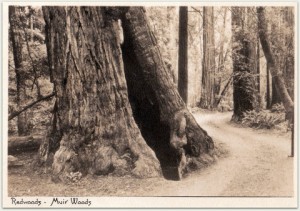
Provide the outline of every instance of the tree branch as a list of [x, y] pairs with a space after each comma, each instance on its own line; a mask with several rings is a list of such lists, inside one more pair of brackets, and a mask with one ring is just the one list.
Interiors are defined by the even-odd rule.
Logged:
[[231, 75], [223, 89], [221, 93], [219, 98], [218, 99], [215, 103], [214, 107], [217, 107], [221, 101], [222, 99], [225, 95], [230, 83], [232, 79], [234, 74], [231, 74]]
[[36, 104], [40, 102], [48, 99], [54, 96], [55, 95], [54, 91], [53, 93], [43, 97], [29, 104], [20, 110], [18, 111], [16, 111], [10, 114], [8, 118], [9, 122], [11, 120], [23, 112], [30, 108]]

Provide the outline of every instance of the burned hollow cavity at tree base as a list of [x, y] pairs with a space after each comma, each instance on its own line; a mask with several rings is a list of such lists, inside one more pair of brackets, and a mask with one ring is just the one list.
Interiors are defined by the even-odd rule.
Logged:
[[[162, 172], [166, 178], [172, 178], [171, 172], [167, 171], [173, 168], [175, 172], [178, 165], [178, 158], [175, 153], [175, 150], [171, 148], [170, 144], [170, 129], [169, 125], [165, 122], [160, 121], [160, 109], [153, 90], [147, 83], [144, 78], [141, 72], [141, 68], [135, 57], [132, 53], [132, 47], [125, 37], [125, 41], [122, 46], [123, 58], [125, 72], [128, 89], [128, 94], [130, 103], [133, 111], [133, 115], [136, 122], [144, 138], [149, 146], [154, 150], [162, 168]], [[177, 177], [176, 174], [174, 179]]]
[[[189, 167], [188, 158], [191, 161], [198, 159], [200, 154], [205, 154], [213, 149], [213, 142], [211, 138], [197, 123], [193, 116], [187, 109], [185, 104], [180, 96], [172, 79], [171, 71], [167, 69], [161, 57], [159, 48], [155, 38], [151, 30], [143, 8], [139, 7], [132, 7], [123, 13], [121, 20], [124, 33], [124, 42], [122, 46], [123, 58], [130, 102], [132, 106], [134, 117], [140, 129], [143, 136], [149, 145], [155, 152], [160, 162], [164, 176], [168, 179], [180, 179], [182, 171]], [[178, 130], [184, 130], [182, 134], [178, 134]], [[182, 121], [185, 122], [183, 127]]]

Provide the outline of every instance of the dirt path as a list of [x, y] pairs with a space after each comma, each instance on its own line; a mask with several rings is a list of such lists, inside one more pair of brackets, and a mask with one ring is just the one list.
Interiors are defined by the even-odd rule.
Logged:
[[293, 158], [289, 158], [290, 148], [290, 139], [288, 135], [277, 135], [269, 131], [261, 130], [255, 130], [248, 128], [239, 128], [229, 122], [231, 115], [230, 113], [216, 114], [195, 114], [196, 119], [205, 130], [217, 141], [226, 145], [231, 153], [227, 158], [220, 160], [216, 164], [201, 171], [193, 174], [179, 182], [168, 181], [164, 184], [148, 194], [152, 195], [165, 196], [169, 195], [178, 196], [293, 196]]
[[30, 165], [34, 160], [34, 155], [28, 154], [20, 155], [20, 160], [26, 160], [27, 164], [22, 167], [9, 170], [8, 185], [8, 190], [9, 196], [117, 196], [293, 196], [293, 159], [288, 157], [290, 150], [290, 138], [288, 134], [284, 135], [275, 134], [270, 131], [264, 130], [255, 130], [248, 128], [241, 128], [237, 125], [233, 125], [229, 121], [231, 117], [230, 113], [203, 114], [197, 113], [195, 116], [200, 125], [211, 135], [216, 142], [224, 145], [229, 152], [228, 157], [221, 159], [216, 163], [211, 166], [197, 172], [193, 172], [181, 181], [170, 181], [162, 178], [139, 179], [128, 177], [102, 176], [87, 176], [77, 183], [71, 184], [53, 183], [48, 174], [39, 174], [31, 169]]

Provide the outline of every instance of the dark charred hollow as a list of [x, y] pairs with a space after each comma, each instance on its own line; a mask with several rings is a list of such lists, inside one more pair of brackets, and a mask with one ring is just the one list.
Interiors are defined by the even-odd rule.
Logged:
[[178, 180], [178, 175], [177, 168], [180, 160], [179, 156], [176, 152], [170, 145], [170, 128], [168, 124], [160, 121], [160, 111], [154, 91], [152, 89], [147, 83], [144, 77], [139, 70], [141, 69], [130, 45], [130, 43], [125, 37], [124, 43], [122, 46], [122, 50], [125, 74], [127, 84], [129, 100], [133, 111], [134, 118], [143, 136], [147, 143], [154, 151], [160, 163], [164, 177], [171, 180]]

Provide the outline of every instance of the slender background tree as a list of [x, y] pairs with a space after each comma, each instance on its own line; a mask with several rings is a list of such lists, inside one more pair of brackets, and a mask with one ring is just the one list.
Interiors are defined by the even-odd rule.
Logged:
[[178, 59], [179, 57], [178, 64], [178, 88], [180, 95], [186, 104], [187, 104], [188, 100], [188, 7], [180, 7], [179, 10], [179, 54]]
[[[11, 44], [12, 42], [12, 47], [14, 62], [14, 66], [16, 77], [17, 96], [16, 101], [19, 109], [27, 99], [26, 88], [26, 73], [24, 65], [25, 65], [23, 52], [24, 38], [21, 32], [21, 28], [20, 24], [22, 23], [21, 18], [21, 8], [13, 6], [10, 6], [9, 9], [10, 34]], [[17, 116], [17, 125], [19, 137], [20, 136], [28, 135], [29, 130], [28, 129], [27, 113], [24, 112]]]
[[212, 107], [214, 103], [215, 92], [217, 88], [217, 82], [215, 79], [215, 68], [216, 70], [215, 61], [215, 52], [214, 29], [214, 11], [213, 7], [204, 7], [203, 10], [203, 53], [204, 51], [203, 58], [203, 62], [202, 83], [202, 87], [201, 100], [200, 104], [202, 108], [208, 108], [208, 109], [212, 108]]

